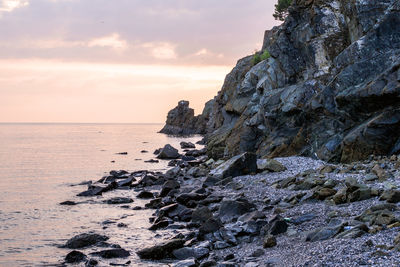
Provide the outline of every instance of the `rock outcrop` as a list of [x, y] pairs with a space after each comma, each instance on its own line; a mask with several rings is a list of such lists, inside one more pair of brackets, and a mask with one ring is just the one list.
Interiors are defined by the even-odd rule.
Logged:
[[172, 135], [183, 135], [202, 134], [206, 133], [207, 124], [212, 100], [207, 103], [205, 109], [204, 107], [203, 113], [197, 116], [194, 116], [194, 110], [191, 108], [189, 108], [189, 101], [182, 100], [178, 102], [178, 106], [173, 109], [169, 111], [166, 122], [166, 124], [160, 132], [161, 133]]
[[[208, 155], [214, 158], [229, 157], [248, 151], [256, 152], [259, 157], [268, 156], [272, 157], [298, 155], [317, 157], [324, 160], [347, 162], [365, 159], [371, 154], [387, 155], [400, 152], [400, 2], [396, 0], [348, 0], [295, 0], [283, 25], [266, 32], [262, 49], [269, 52], [270, 57], [253, 66], [252, 55], [239, 60], [235, 68], [227, 76], [221, 91], [208, 106], [212, 105], [207, 124]], [[183, 104], [169, 113], [166, 129], [178, 129], [174, 132], [183, 132], [181, 127], [194, 116], [176, 117], [180, 110], [188, 109], [187, 104]], [[187, 123], [189, 132], [194, 132], [194, 124]]]

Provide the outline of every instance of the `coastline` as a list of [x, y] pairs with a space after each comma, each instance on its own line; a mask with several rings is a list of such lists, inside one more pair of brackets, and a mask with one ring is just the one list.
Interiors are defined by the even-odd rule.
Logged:
[[[129, 265], [138, 254], [144, 265], [170, 264], [176, 266], [309, 266], [321, 264], [328, 266], [357, 266], [362, 265], [385, 266], [394, 266], [400, 264], [396, 237], [400, 224], [398, 207], [385, 197], [400, 186], [398, 179], [398, 168], [400, 157], [376, 157], [364, 162], [334, 165], [308, 158], [298, 157], [278, 158], [266, 169], [257, 173], [243, 173], [234, 177], [221, 175], [215, 171], [228, 162], [214, 162], [204, 156], [204, 151], [197, 154], [196, 160], [170, 160], [171, 169], [163, 173], [120, 173], [112, 172], [114, 179], [120, 183], [128, 179], [125, 175], [137, 177], [128, 188], [119, 189], [134, 191], [136, 195], [134, 201], [141, 199], [147, 202], [140, 209], [150, 210], [155, 213], [149, 219], [152, 223], [151, 230], [155, 236], [169, 232], [169, 238], [164, 238], [152, 246], [140, 250], [132, 251], [116, 248], [97, 248], [96, 242], [88, 246], [97, 251], [108, 251], [107, 257], [117, 257], [112, 260], [103, 258], [97, 254], [86, 255], [83, 259], [90, 263], [90, 258], [100, 262]], [[378, 212], [377, 217], [385, 218], [378, 222], [376, 217], [359, 217], [371, 208]], [[194, 148], [185, 153], [193, 154]], [[344, 195], [344, 202], [337, 200]], [[353, 193], [363, 189], [362, 194]], [[120, 201], [130, 201], [125, 199], [113, 199]], [[237, 168], [234, 163], [230, 168]]]

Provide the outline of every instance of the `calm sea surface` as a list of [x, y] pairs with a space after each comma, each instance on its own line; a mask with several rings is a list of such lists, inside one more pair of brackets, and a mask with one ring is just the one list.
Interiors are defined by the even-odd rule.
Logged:
[[[70, 186], [90, 179], [96, 181], [109, 171], [124, 169], [129, 171], [142, 170], [164, 170], [168, 167], [165, 161], [155, 164], [144, 163], [144, 160], [154, 158], [152, 151], [170, 142], [177, 149], [182, 138], [176, 138], [156, 133], [162, 128], [162, 124], [0, 124], [0, 266], [37, 266], [60, 263], [70, 250], [60, 249], [56, 245], [65, 243], [67, 239], [77, 234], [93, 230], [111, 237], [108, 243], [116, 243], [132, 252], [132, 266], [155, 266], [163, 264], [143, 263], [139, 262], [134, 252], [139, 248], [159, 242], [163, 238], [169, 237], [171, 233], [163, 232], [157, 237], [147, 229], [150, 225], [147, 218], [153, 213], [148, 210], [136, 211], [103, 204], [102, 200], [115, 196], [133, 196], [137, 194], [131, 190], [110, 192], [98, 197], [88, 199], [76, 197], [77, 193], [85, 190], [88, 186]], [[68, 200], [87, 202], [74, 206], [62, 206], [57, 203]], [[121, 222], [127, 224], [127, 228], [119, 228], [115, 223], [106, 226], [101, 223], [107, 220]], [[132, 206], [143, 206], [145, 202], [136, 199]], [[199, 135], [184, 140], [194, 142], [200, 140]], [[111, 261], [115, 263], [127, 262], [126, 259]], [[91, 248], [82, 252], [89, 253], [97, 249]], [[128, 152], [128, 155], [117, 155], [118, 152]], [[150, 153], [140, 153], [145, 149]]]

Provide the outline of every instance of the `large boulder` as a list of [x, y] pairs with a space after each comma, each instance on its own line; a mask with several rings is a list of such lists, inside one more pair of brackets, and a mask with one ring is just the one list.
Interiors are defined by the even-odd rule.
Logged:
[[209, 175], [215, 178], [222, 179], [228, 177], [234, 177], [257, 172], [257, 158], [255, 154], [249, 152], [245, 152], [245, 153], [235, 156], [220, 165], [209, 173]]
[[166, 144], [161, 150], [157, 157], [157, 158], [162, 159], [176, 159], [180, 157], [180, 155], [178, 152], [178, 150], [173, 147], [169, 144]]

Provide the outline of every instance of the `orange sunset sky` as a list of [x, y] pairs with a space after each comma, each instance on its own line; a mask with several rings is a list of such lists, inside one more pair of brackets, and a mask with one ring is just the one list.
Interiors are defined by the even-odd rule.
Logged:
[[264, 31], [279, 23], [272, 18], [275, 0], [91, 0], [0, 0], [0, 122], [86, 122], [139, 123], [164, 122], [168, 111], [182, 99], [189, 100], [196, 113], [200, 113], [205, 102], [215, 96], [221, 87], [225, 76], [240, 58], [253, 53], [261, 48]]

